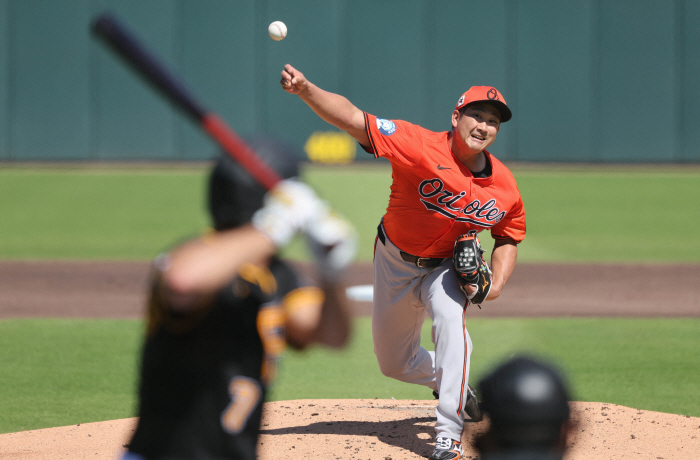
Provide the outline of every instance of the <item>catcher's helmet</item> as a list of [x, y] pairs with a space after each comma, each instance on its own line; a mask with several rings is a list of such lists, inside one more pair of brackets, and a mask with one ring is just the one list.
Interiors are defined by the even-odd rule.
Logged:
[[564, 380], [554, 368], [530, 357], [522, 356], [510, 360], [499, 366], [480, 381], [478, 386], [481, 399], [480, 408], [490, 417], [492, 434], [501, 447], [544, 447], [554, 445], [558, 440], [564, 423], [568, 420], [570, 413], [568, 402], [569, 396]]
[[[208, 205], [215, 230], [222, 230], [234, 228], [250, 222], [253, 214], [262, 206], [264, 196], [268, 190], [259, 183], [243, 168], [227, 155], [221, 155], [217, 160], [215, 165], [210, 174], [208, 193]], [[257, 135], [243, 138], [246, 142], [264, 162], [274, 170], [284, 180], [298, 175], [298, 165], [300, 158], [298, 151], [291, 145], [264, 135]]]

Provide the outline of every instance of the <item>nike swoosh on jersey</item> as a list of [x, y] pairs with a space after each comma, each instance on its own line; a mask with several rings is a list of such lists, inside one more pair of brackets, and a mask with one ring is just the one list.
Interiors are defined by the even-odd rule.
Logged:
[[449, 167], [442, 167], [439, 163], [437, 167], [439, 169], [437, 170], [441, 170], [452, 169]]

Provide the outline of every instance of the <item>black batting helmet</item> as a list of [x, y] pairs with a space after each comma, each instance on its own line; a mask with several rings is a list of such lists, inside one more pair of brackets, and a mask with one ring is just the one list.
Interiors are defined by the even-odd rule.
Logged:
[[[253, 214], [262, 206], [266, 188], [255, 180], [245, 169], [227, 155], [221, 155], [210, 173], [208, 193], [208, 205], [214, 227], [217, 231], [234, 228], [250, 222]], [[291, 145], [266, 135], [244, 136], [244, 140], [266, 164], [282, 178], [286, 179], [297, 176], [299, 171], [298, 165], [301, 158], [299, 152]]]
[[563, 424], [570, 418], [569, 395], [566, 385], [562, 377], [554, 367], [529, 356], [518, 356], [499, 366], [480, 381], [478, 387], [481, 399], [481, 409], [489, 416], [491, 423], [491, 433], [494, 439], [501, 447], [511, 448], [534, 447], [551, 447], [559, 440]]

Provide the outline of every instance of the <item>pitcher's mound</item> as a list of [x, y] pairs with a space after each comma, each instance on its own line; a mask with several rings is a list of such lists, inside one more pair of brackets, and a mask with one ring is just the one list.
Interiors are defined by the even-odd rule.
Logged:
[[[265, 403], [259, 450], [259, 460], [288, 460], [325, 458], [378, 460], [421, 459], [430, 455], [434, 446], [435, 401], [385, 400], [300, 400]], [[700, 451], [700, 418], [640, 410], [612, 404], [572, 402], [572, 417], [578, 425], [574, 435], [569, 442], [569, 451], [565, 458], [570, 460], [625, 459], [681, 459], [696, 460]], [[90, 458], [115, 459], [124, 449], [133, 431], [136, 419], [127, 419], [13, 433], [0, 435], [0, 459], [41, 460], [74, 460]], [[477, 454], [470, 446], [471, 440], [489, 426], [487, 421], [480, 423], [465, 423], [465, 459], [475, 459]]]

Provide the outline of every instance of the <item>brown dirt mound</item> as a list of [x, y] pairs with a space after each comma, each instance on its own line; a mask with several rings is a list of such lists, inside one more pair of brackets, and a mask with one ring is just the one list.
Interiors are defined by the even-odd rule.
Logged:
[[[316, 458], [365, 459], [421, 459], [430, 455], [434, 446], [435, 401], [386, 400], [298, 400], [265, 403], [262, 432], [259, 442], [259, 459], [264, 460], [284, 460]], [[697, 460], [700, 450], [700, 418], [645, 411], [612, 404], [573, 402], [572, 417], [578, 424], [574, 435], [570, 440], [566, 460], [653, 459]], [[0, 459], [45, 460], [114, 459], [123, 451], [133, 431], [136, 419], [128, 419], [76, 425], [0, 435]], [[463, 440], [466, 447], [464, 458], [475, 459], [478, 455], [470, 446], [471, 440], [487, 428], [487, 422], [476, 424], [466, 422]]]

